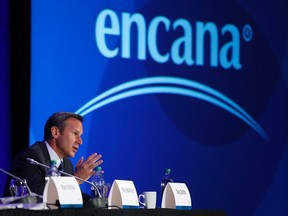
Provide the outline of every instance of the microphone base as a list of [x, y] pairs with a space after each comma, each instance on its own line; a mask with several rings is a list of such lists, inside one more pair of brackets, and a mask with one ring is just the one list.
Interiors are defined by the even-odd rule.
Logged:
[[42, 203], [43, 201], [44, 200], [40, 197], [38, 196], [34, 196], [28, 195], [27, 196], [19, 197], [16, 198], [15, 196], [15, 199], [12, 201], [8, 203], [10, 204], [23, 203], [27, 204], [25, 203]]
[[89, 200], [89, 206], [95, 208], [108, 208], [108, 198], [93, 198]]

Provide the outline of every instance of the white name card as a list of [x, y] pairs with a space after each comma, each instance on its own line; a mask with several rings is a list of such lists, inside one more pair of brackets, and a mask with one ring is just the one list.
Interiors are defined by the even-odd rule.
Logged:
[[110, 209], [114, 207], [119, 207], [124, 209], [131, 208], [139, 208], [139, 204], [137, 192], [135, 187], [133, 181], [125, 180], [114, 180], [108, 197], [108, 204]]
[[185, 183], [168, 183], [166, 186], [163, 194], [161, 207], [164, 208], [171, 208], [175, 209], [188, 210], [192, 209], [192, 203], [190, 194], [188, 189]]
[[49, 204], [55, 204], [57, 200], [59, 200], [60, 208], [65, 208], [76, 207], [78, 208], [83, 206], [83, 202], [82, 195], [79, 185], [76, 180], [75, 177], [50, 177], [46, 183], [44, 190], [43, 197], [43, 202]]

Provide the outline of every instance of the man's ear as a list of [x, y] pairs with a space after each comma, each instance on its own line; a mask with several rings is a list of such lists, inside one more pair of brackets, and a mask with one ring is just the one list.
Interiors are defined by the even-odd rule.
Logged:
[[53, 126], [51, 128], [51, 134], [53, 138], [57, 138], [60, 133], [59, 129], [57, 128], [59, 127]]

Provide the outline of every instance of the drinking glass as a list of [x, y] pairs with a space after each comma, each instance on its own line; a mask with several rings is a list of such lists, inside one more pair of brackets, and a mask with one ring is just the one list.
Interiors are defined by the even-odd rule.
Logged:
[[28, 193], [28, 190], [26, 185], [26, 181], [25, 179], [23, 180], [24, 182], [21, 181], [16, 179], [11, 179], [10, 182], [10, 190], [11, 196], [15, 197], [19, 197], [24, 196]]
[[110, 183], [105, 183], [103, 186], [102, 197], [104, 198], [108, 198], [110, 190]]

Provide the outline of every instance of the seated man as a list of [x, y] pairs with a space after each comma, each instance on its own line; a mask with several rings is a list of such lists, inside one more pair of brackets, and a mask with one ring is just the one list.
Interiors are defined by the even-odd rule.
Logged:
[[[45, 125], [44, 130], [44, 140], [35, 143], [26, 149], [17, 156], [12, 163], [10, 172], [21, 179], [26, 179], [31, 191], [39, 195], [43, 195], [44, 188], [46, 183], [45, 179], [47, 168], [40, 166], [30, 164], [26, 159], [29, 158], [49, 166], [51, 160], [57, 160], [57, 166], [62, 162], [62, 171], [69, 173], [85, 180], [89, 179], [95, 172], [93, 169], [103, 163], [103, 160], [100, 160], [102, 156], [96, 153], [92, 154], [85, 161], [83, 157], [78, 161], [74, 170], [69, 157], [74, 157], [82, 142], [81, 136], [83, 132], [82, 121], [83, 123], [83, 117], [77, 114], [66, 112], [57, 112], [50, 116]], [[4, 194], [4, 196], [10, 196], [9, 185], [10, 178], [8, 178]], [[77, 180], [80, 185], [81, 181]], [[87, 196], [82, 198], [87, 199]]]

